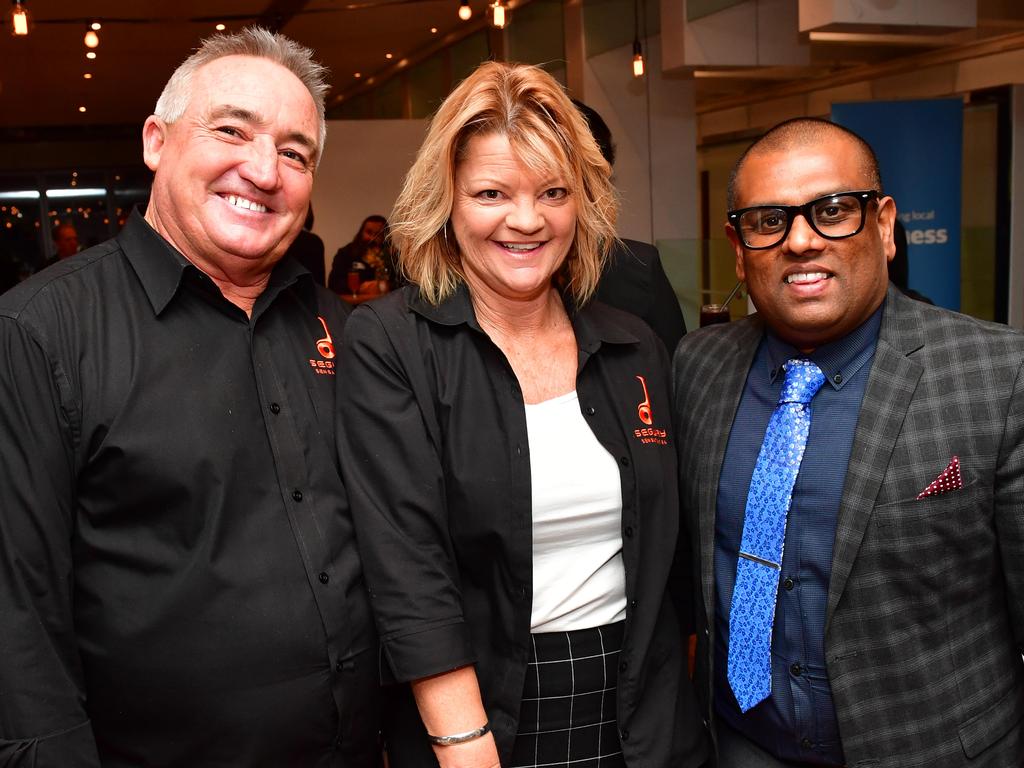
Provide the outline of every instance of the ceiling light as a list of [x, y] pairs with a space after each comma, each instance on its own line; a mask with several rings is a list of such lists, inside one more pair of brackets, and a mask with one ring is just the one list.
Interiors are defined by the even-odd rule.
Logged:
[[12, 33], [16, 36], [23, 36], [28, 35], [29, 29], [29, 23], [28, 14], [21, 0], [14, 0], [12, 14]]
[[460, 0], [460, 6], [458, 10], [458, 15], [461, 20], [466, 21], [470, 19], [472, 15], [472, 10], [469, 4], [469, 0]]
[[887, 33], [826, 32], [818, 31], [809, 32], [809, 38], [810, 42], [844, 44], [910, 46], [923, 47], [941, 47], [942, 41], [935, 36], [915, 34]]
[[385, 58], [388, 60], [390, 60], [393, 58], [393, 54], [389, 52], [385, 54]]
[[353, 76], [354, 76], [354, 78], [358, 79], [362, 77], [361, 72], [355, 72]]
[[437, 27], [431, 27], [430, 30], [431, 34], [436, 34], [438, 31]]
[[86, 58], [91, 60], [97, 58], [97, 56], [96, 52], [92, 51], [88, 51], [86, 54]]
[[96, 32], [90, 29], [90, 30], [86, 32], [84, 39], [84, 44], [89, 48], [94, 48], [98, 47], [99, 43], [99, 38]]
[[88, 109], [84, 106], [79, 106], [78, 109], [79, 112], [82, 113], [86, 112], [87, 110]]
[[219, 24], [215, 25], [215, 29], [218, 31], [223, 31], [226, 29], [226, 25], [222, 23], [217, 23]]
[[93, 75], [90, 73], [84, 73], [83, 76], [84, 79], [89, 80], [87, 79], [92, 79]]
[[494, 0], [494, 1], [491, 7], [492, 11], [492, 22], [493, 26], [499, 29], [503, 29], [506, 24], [506, 10], [502, 3], [502, 0]]
[[97, 31], [98, 31], [102, 28], [102, 24], [101, 23], [97, 21], [98, 22], [94, 22], [90, 25], [92, 30]]

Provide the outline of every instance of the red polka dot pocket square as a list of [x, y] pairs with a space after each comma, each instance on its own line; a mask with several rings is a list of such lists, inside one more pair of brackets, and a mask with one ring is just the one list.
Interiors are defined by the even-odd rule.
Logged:
[[920, 500], [932, 496], [956, 490], [963, 488], [963, 484], [958, 456], [953, 456], [946, 468], [922, 491], [918, 495], [915, 499]]

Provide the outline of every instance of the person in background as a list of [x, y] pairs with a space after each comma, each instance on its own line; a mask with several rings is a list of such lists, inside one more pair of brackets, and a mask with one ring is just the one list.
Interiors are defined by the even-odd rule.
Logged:
[[335, 347], [349, 310], [284, 254], [303, 223], [325, 137], [325, 70], [297, 43], [259, 28], [209, 38], [172, 74], [142, 132], [144, 160], [155, 176], [145, 218], [136, 210], [118, 236], [30, 278], [0, 298], [0, 644], [0, 764], [52, 768], [126, 768], [131, 765], [370, 768], [380, 761], [376, 707], [377, 648], [334, 442], [336, 389]]
[[[674, 351], [678, 342], [687, 331], [678, 299], [666, 274], [657, 248], [650, 244], [628, 239], [616, 239], [612, 245], [605, 270], [598, 285], [595, 298], [613, 306], [636, 315], [645, 321], [662, 340], [670, 354]], [[598, 112], [580, 101], [572, 101], [584, 115], [605, 160], [613, 167], [615, 162], [615, 148], [610, 130]]]
[[696, 682], [717, 738], [719, 768], [771, 768], [812, 765], [890, 768], [1002, 768], [1024, 765], [1024, 347], [1021, 333], [906, 298], [888, 279], [897, 206], [884, 192], [874, 152], [859, 136], [828, 121], [802, 118], [773, 127], [740, 157], [729, 184], [727, 235], [735, 251], [737, 277], [746, 282], [758, 314], [689, 333], [674, 357], [675, 411], [680, 432], [680, 497], [699, 560], [701, 581]]
[[905, 227], [897, 218], [894, 224], [894, 244], [895, 248], [894, 255], [888, 266], [888, 275], [891, 282], [902, 292], [911, 298], [930, 304], [935, 304], [930, 298], [909, 287], [909, 276], [908, 243]]
[[677, 551], [676, 440], [668, 410], [667, 354], [653, 332], [639, 319], [591, 299], [614, 234], [616, 206], [609, 168], [580, 114], [553, 78], [536, 66], [484, 63], [449, 95], [437, 112], [394, 208], [392, 234], [411, 285], [356, 309], [345, 332], [340, 365], [348, 374], [342, 383], [343, 461], [382, 646], [383, 671], [391, 680], [385, 732], [391, 766], [632, 766], [684, 768], [704, 763], [705, 727], [696, 715], [677, 615], [666, 588]]
[[[380, 293], [378, 283], [382, 280], [390, 281], [394, 277], [395, 271], [394, 256], [391, 252], [388, 241], [388, 220], [382, 215], [371, 215], [364, 220], [352, 241], [338, 250], [333, 260], [329, 278], [328, 287], [336, 293]], [[349, 282], [349, 275], [352, 271], [358, 273], [359, 285], [355, 289]]]
[[53, 231], [53, 239], [55, 250], [55, 255], [43, 266], [49, 266], [57, 263], [74, 255], [79, 252], [79, 243], [77, 231], [74, 225], [70, 223], [64, 223], [55, 227]]
[[287, 253], [288, 256], [294, 259], [311, 273], [315, 282], [319, 285], [326, 285], [325, 278], [325, 247], [321, 238], [312, 232], [314, 217], [312, 204], [310, 204], [302, 229], [298, 233]]

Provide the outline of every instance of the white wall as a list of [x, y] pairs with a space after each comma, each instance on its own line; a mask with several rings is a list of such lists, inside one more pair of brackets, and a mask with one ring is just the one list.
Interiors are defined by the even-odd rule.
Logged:
[[660, 36], [649, 38], [643, 47], [648, 72], [642, 80], [631, 76], [632, 46], [628, 45], [586, 59], [584, 66], [584, 92], [582, 100], [599, 112], [608, 125], [617, 149], [614, 180], [623, 202], [617, 229], [619, 236], [657, 244], [663, 264], [680, 302], [688, 327], [695, 327], [700, 304], [699, 229], [699, 210], [696, 148], [695, 81], [683, 74], [663, 72]]
[[313, 230], [324, 241], [328, 273], [336, 250], [351, 241], [363, 219], [370, 214], [389, 215], [404, 178], [425, 135], [427, 120], [339, 120], [328, 122], [328, 134], [322, 161], [315, 178], [312, 199], [315, 219]]
[[661, 70], [660, 37], [652, 37], [644, 49], [648, 74], [640, 80], [631, 75], [632, 48], [627, 45], [587, 59], [584, 71], [584, 101], [602, 115], [612, 134], [617, 150], [614, 176], [623, 204], [618, 230], [620, 236], [650, 242], [663, 239], [695, 238], [699, 236], [696, 164], [696, 121], [694, 111], [694, 81], [679, 75], [666, 75]]

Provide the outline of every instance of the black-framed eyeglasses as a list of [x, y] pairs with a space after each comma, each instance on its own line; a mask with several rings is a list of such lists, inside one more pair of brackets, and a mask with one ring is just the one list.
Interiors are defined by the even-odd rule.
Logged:
[[739, 209], [728, 212], [728, 219], [745, 247], [752, 249], [767, 249], [777, 246], [787, 238], [793, 221], [797, 215], [802, 215], [813, 230], [825, 239], [841, 239], [854, 236], [862, 230], [865, 222], [865, 208], [870, 201], [879, 199], [880, 195], [876, 190], [864, 190], [835, 193], [817, 198], [802, 205], [788, 206], [758, 206]]

